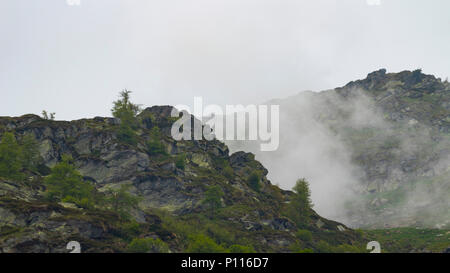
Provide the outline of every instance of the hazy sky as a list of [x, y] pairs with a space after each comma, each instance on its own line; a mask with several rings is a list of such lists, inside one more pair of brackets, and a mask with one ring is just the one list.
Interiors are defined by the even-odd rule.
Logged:
[[378, 0], [252, 0], [147, 0], [80, 0], [80, 6], [69, 6], [66, 0], [0, 0], [0, 116], [39, 113], [44, 109], [57, 113], [57, 119], [73, 119], [110, 114], [111, 103], [124, 88], [134, 91], [134, 100], [147, 106], [158, 104], [193, 104], [193, 96], [203, 96], [205, 102], [218, 104], [259, 103], [277, 97], [284, 97], [305, 89], [321, 90], [343, 85], [349, 81], [365, 77], [368, 72], [384, 67], [394, 72], [406, 69], [422, 68], [424, 72], [444, 78], [450, 75], [450, 0], [417, 1], [407, 0], [381, 0], [381, 5], [368, 5]]

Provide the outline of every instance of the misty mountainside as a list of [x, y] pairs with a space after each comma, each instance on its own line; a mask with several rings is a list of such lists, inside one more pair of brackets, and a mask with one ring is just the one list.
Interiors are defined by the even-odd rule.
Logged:
[[341, 221], [353, 227], [377, 228], [408, 227], [448, 228], [450, 224], [450, 84], [431, 75], [422, 74], [421, 70], [386, 73], [385, 68], [370, 74], [364, 79], [351, 82], [343, 87], [319, 92], [306, 91], [285, 99], [274, 99], [269, 104], [280, 104], [280, 148], [274, 152], [259, 152], [257, 143], [251, 142], [226, 142], [231, 150], [242, 150], [254, 152], [256, 156], [269, 170], [269, 178], [283, 188], [291, 188], [293, 177], [304, 177], [310, 182], [315, 209], [323, 216]]
[[17, 117], [0, 117], [0, 172], [9, 177], [0, 177], [0, 252], [68, 252], [66, 245], [70, 240], [81, 243], [81, 252], [323, 252], [366, 251], [364, 234], [348, 228], [344, 225], [321, 217], [310, 208], [305, 209], [303, 214], [289, 213], [289, 208], [297, 196], [294, 192], [281, 190], [267, 179], [267, 169], [249, 153], [237, 152], [230, 155], [228, 147], [218, 141], [174, 141], [169, 132], [176, 119], [170, 116], [172, 106], [155, 106], [146, 109], [136, 116], [136, 127], [131, 131], [121, 131], [123, 123], [120, 119], [99, 117], [74, 121], [56, 121], [33, 115]]

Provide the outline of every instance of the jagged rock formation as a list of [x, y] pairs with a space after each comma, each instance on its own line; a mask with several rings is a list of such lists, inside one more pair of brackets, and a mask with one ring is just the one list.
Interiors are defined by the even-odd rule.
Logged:
[[[267, 171], [250, 153], [238, 152], [230, 155], [227, 146], [218, 141], [174, 141], [170, 135], [170, 130], [173, 120], [170, 116], [172, 106], [148, 107], [139, 116], [138, 141], [136, 145], [123, 144], [116, 135], [119, 119], [99, 117], [68, 122], [45, 120], [33, 114], [15, 118], [0, 117], [0, 135], [7, 131], [14, 132], [19, 141], [24, 135], [32, 134], [36, 138], [43, 161], [38, 171], [24, 170], [28, 178], [24, 181], [13, 181], [0, 178], [0, 252], [67, 252], [66, 245], [71, 240], [80, 241], [83, 252], [125, 252], [132, 237], [147, 238], [158, 238], [167, 243], [172, 252], [184, 251], [186, 246], [182, 230], [174, 228], [176, 221], [195, 221], [219, 227], [226, 230], [225, 242], [244, 241], [253, 246], [257, 252], [289, 252], [293, 244], [298, 243], [295, 233], [299, 227], [281, 213], [283, 207], [292, 194], [272, 185], [266, 177]], [[91, 181], [100, 193], [124, 185], [130, 185], [129, 191], [134, 195], [142, 197], [138, 208], [129, 212], [139, 227], [130, 228], [131, 223], [123, 223], [116, 213], [101, 207], [85, 209], [70, 203], [51, 203], [44, 198], [45, 188], [43, 178], [49, 171], [65, 154], [72, 156], [76, 167], [87, 181]], [[335, 222], [327, 220], [312, 211], [312, 215], [302, 228], [307, 229], [313, 234], [313, 240], [305, 243], [304, 247], [316, 249], [316, 243], [322, 241], [334, 245], [348, 244], [360, 246], [362, 240], [361, 235]], [[210, 185], [218, 185], [224, 192], [220, 214], [212, 220], [205, 217], [205, 206], [202, 201], [206, 190]], [[146, 144], [150, 137], [150, 130], [157, 125], [162, 131], [161, 141], [169, 154], [157, 155], [149, 153]], [[252, 171], [261, 172], [259, 192], [248, 186], [247, 178]], [[179, 166], [176, 161], [179, 155], [184, 155], [183, 166]], [[216, 234], [214, 228], [209, 228], [211, 234]]]
[[432, 75], [423, 74], [420, 70], [412, 71], [405, 71], [398, 73], [386, 73], [386, 69], [382, 69], [371, 73], [365, 79], [352, 82], [341, 88], [337, 88], [336, 92], [345, 97], [356, 90], [361, 90], [366, 94], [374, 99], [376, 104], [385, 112], [389, 114], [388, 119], [397, 122], [407, 122], [413, 125], [417, 122], [432, 127], [440, 132], [446, 133], [450, 133], [450, 119], [449, 115], [450, 109], [450, 83], [437, 78]]

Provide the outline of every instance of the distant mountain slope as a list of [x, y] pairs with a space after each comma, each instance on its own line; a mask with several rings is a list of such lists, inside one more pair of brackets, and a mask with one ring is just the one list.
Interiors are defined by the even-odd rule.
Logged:
[[343, 221], [352, 226], [363, 227], [380, 227], [419, 226], [443, 228], [450, 226], [450, 84], [418, 70], [388, 73], [383, 69], [369, 74], [365, 79], [351, 82], [343, 87], [321, 92], [303, 92], [289, 98], [272, 100], [270, 104], [279, 104], [281, 113], [281, 138], [280, 149], [273, 153], [260, 153], [254, 143], [228, 143], [231, 150], [238, 149], [254, 152], [256, 156], [269, 170], [269, 179], [286, 187], [290, 187], [297, 177], [305, 177], [311, 182], [313, 196], [318, 212], [326, 216]]

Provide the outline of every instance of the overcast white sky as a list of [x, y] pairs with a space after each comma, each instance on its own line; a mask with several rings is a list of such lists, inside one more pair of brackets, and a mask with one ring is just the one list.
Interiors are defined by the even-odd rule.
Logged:
[[409, 69], [422, 68], [424, 72], [444, 78], [450, 75], [450, 0], [415, 1], [409, 0], [381, 0], [381, 6], [367, 4], [376, 0], [197, 0], [81, 0], [80, 6], [69, 6], [66, 0], [0, 0], [0, 116], [14, 116], [29, 113], [39, 113], [44, 109], [57, 113], [57, 119], [74, 119], [110, 114], [109, 110], [119, 91], [126, 88], [134, 92], [134, 100], [147, 106], [158, 104], [193, 104], [193, 96], [204, 96], [205, 103], [226, 104], [239, 104], [260, 103], [276, 97], [284, 97], [305, 89], [322, 90], [343, 85], [349, 81], [365, 77], [369, 72], [384, 67], [393, 72]]

